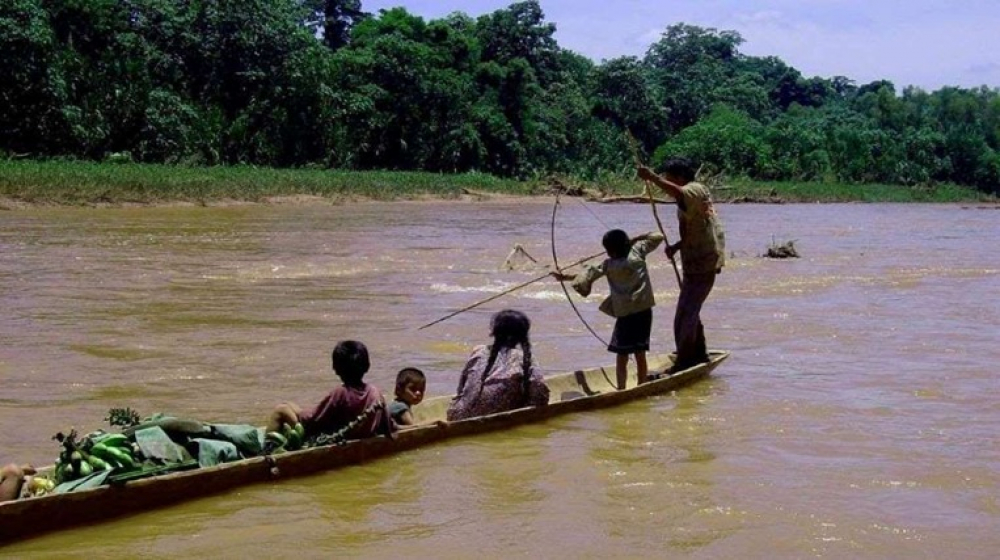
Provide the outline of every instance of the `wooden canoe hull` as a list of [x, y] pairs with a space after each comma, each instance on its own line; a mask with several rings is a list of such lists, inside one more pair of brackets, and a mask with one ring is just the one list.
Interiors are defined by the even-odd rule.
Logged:
[[[381, 437], [351, 442], [343, 446], [312, 448], [268, 457], [260, 457], [199, 469], [132, 481], [119, 486], [106, 486], [84, 491], [31, 498], [0, 504], [0, 546], [39, 534], [78, 525], [95, 523], [179, 502], [220, 493], [251, 484], [293, 478], [362, 463], [443, 440], [477, 434], [540, 421], [569, 413], [609, 407], [646, 397], [671, 391], [705, 377], [729, 356], [729, 352], [712, 352], [710, 362], [636, 387], [633, 373], [627, 390], [617, 391], [613, 387], [614, 367], [603, 367], [561, 374], [546, 378], [550, 391], [550, 405], [543, 407], [522, 409], [450, 423], [445, 427], [429, 424], [402, 431], [392, 440]], [[413, 410], [420, 423], [444, 418], [451, 396], [428, 399]], [[661, 371], [671, 364], [669, 356], [650, 357], [650, 371]]]

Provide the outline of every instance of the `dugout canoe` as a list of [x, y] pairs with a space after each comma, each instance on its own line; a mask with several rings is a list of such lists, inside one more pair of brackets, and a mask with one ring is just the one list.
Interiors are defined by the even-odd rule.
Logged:
[[[399, 432], [393, 440], [381, 437], [349, 442], [345, 445], [313, 448], [266, 457], [257, 457], [215, 466], [141, 479], [114, 486], [107, 486], [71, 493], [57, 494], [0, 503], [0, 546], [40, 534], [83, 524], [92, 524], [188, 500], [222, 493], [249, 484], [278, 481], [358, 464], [443, 440], [483, 433], [534, 422], [570, 413], [610, 407], [635, 400], [672, 391], [704, 378], [730, 355], [724, 351], [712, 351], [708, 362], [635, 387], [634, 372], [630, 372], [629, 388], [623, 391], [614, 390], [614, 366], [608, 366], [560, 374], [545, 378], [550, 390], [550, 404], [544, 407], [520, 409], [451, 423], [445, 427], [429, 424]], [[431, 398], [413, 409], [418, 423], [444, 419], [451, 396]], [[665, 371], [672, 363], [670, 355], [649, 357], [650, 371]]]

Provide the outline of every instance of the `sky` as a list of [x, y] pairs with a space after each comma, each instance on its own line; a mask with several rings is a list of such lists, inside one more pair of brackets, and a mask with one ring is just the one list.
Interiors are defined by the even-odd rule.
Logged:
[[[745, 41], [739, 50], [745, 55], [776, 56], [808, 77], [847, 76], [859, 85], [884, 78], [895, 83], [898, 92], [910, 84], [931, 91], [947, 86], [974, 87], [982, 85], [1000, 88], [1000, 0], [539, 0], [547, 22], [556, 24], [556, 39], [561, 47], [577, 52], [597, 62], [625, 55], [642, 56], [668, 26], [681, 22], [702, 27], [737, 31]], [[402, 5], [407, 11], [431, 21], [459, 10], [474, 17], [508, 7], [513, 1], [493, 0], [362, 0], [362, 8], [369, 13]]]

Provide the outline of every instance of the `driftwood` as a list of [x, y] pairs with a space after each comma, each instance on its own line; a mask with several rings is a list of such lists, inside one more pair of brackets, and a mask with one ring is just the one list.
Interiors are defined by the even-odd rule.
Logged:
[[597, 191], [576, 185], [568, 185], [557, 177], [551, 176], [547, 178], [547, 192], [554, 194], [558, 193], [562, 195], [574, 197], [583, 197], [591, 195]]
[[768, 247], [766, 252], [763, 256], [767, 258], [779, 259], [790, 258], [799, 258], [800, 256], [794, 245], [795, 241], [793, 239], [782, 244], [777, 243], [772, 239], [771, 245]]
[[[615, 196], [588, 197], [588, 201], [602, 203], [636, 203], [645, 204], [649, 201], [648, 197], [641, 195], [613, 195]], [[654, 201], [658, 204], [673, 204], [674, 201], [670, 199], [658, 198], [654, 197]]]
[[491, 199], [508, 197], [509, 195], [504, 194], [500, 193], [496, 193], [474, 190], [466, 188], [461, 188], [462, 194], [474, 197], [478, 199]]
[[[519, 268], [527, 268], [534, 269], [543, 268], [547, 269], [549, 265], [543, 265], [536, 259], [519, 243], [515, 243], [502, 265], [500, 270], [507, 271], [512, 271]], [[517, 261], [523, 258], [530, 262], [530, 265], [521, 266]]]
[[[772, 189], [765, 195], [747, 194], [726, 199], [724, 198], [719, 200], [720, 202], [735, 203], [733, 204], [744, 203], [750, 203], [783, 204], [787, 202], [777, 194], [777, 190]], [[719, 191], [728, 190], [735, 187], [718, 187], [712, 190]]]
[[[624, 195], [616, 195], [601, 190], [574, 185], [567, 184], [557, 177], [548, 177], [545, 192], [573, 197], [580, 197], [589, 202], [608, 204], [623, 203], [648, 204], [649, 200], [644, 194]], [[710, 174], [698, 169], [697, 180], [708, 187], [713, 194], [718, 194], [714, 197], [717, 202], [724, 203], [751, 203], [782, 204], [788, 202], [778, 195], [777, 191], [773, 189], [765, 195], [747, 194], [736, 196], [719, 196], [728, 191], [737, 190], [741, 187], [722, 184], [725, 179], [724, 173]], [[656, 204], [675, 204], [673, 198], [653, 197]], [[467, 194], [479, 194], [464, 189]]]
[[762, 197], [746, 195], [736, 197], [727, 199], [721, 199], [717, 201], [720, 202], [735, 204], [747, 203], [750, 204], [785, 204], [786, 202], [783, 198], [775, 196]]

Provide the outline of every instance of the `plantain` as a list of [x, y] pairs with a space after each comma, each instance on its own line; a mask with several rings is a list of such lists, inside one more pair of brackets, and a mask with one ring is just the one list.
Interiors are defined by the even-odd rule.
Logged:
[[118, 463], [117, 455], [111, 451], [112, 448], [106, 446], [106, 445], [102, 443], [93, 446], [91, 449], [91, 453], [92, 457], [97, 457], [109, 463], [113, 463], [117, 465]]
[[108, 434], [94, 441], [95, 443], [103, 445], [106, 447], [126, 447], [130, 446], [130, 441], [128, 437], [123, 434]]
[[133, 469], [135, 466], [135, 460], [130, 453], [121, 448], [111, 447], [106, 449], [121, 467], [127, 470]]
[[68, 465], [72, 468], [72, 472], [75, 473], [74, 478], [82, 475], [83, 457], [81, 451], [72, 451], [69, 457]]
[[305, 441], [305, 427], [301, 422], [297, 422], [293, 428], [293, 429], [299, 436], [300, 440]]
[[284, 447], [287, 442], [287, 438], [279, 432], [268, 432], [266, 435], [266, 440], [273, 443], [275, 447]]
[[112, 469], [113, 466], [101, 458], [95, 455], [91, 455], [91, 456], [87, 458], [87, 461], [95, 471], [99, 471]]
[[55, 467], [54, 478], [57, 483], [61, 483], [68, 480], [66, 476], [66, 465], [60, 464]]
[[285, 422], [282, 429], [283, 433], [287, 440], [285, 447], [287, 450], [292, 451], [299, 449], [302, 444], [302, 439], [294, 428]]

